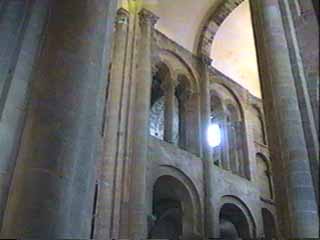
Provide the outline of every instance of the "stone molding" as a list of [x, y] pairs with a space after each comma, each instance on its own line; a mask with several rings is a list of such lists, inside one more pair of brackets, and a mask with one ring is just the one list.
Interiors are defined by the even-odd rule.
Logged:
[[129, 18], [129, 13], [126, 9], [122, 8], [119, 8], [116, 15], [115, 23], [118, 24], [128, 24]]
[[152, 27], [153, 26], [154, 26], [158, 20], [159, 18], [159, 17], [155, 15], [155, 14], [148, 10], [144, 8], [139, 12], [139, 14], [140, 24], [142, 25], [150, 23]]

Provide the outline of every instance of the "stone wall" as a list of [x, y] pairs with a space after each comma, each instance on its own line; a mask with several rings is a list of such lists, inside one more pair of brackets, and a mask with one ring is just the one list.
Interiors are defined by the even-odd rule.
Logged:
[[[213, 228], [217, 231], [219, 222], [219, 204], [224, 196], [231, 196], [236, 199], [240, 199], [252, 215], [252, 236], [261, 236], [263, 232], [261, 210], [265, 203], [274, 215], [275, 211], [272, 198], [273, 192], [266, 193], [264, 190], [268, 188], [269, 183], [261, 180], [266, 176], [261, 176], [261, 172], [265, 173], [263, 167], [270, 167], [268, 147], [266, 143], [264, 116], [262, 104], [261, 100], [253, 96], [244, 88], [212, 67], [209, 67], [209, 75], [211, 94], [216, 91], [224, 104], [226, 104], [221, 111], [230, 103], [237, 109], [239, 117], [243, 122], [243, 126], [239, 156], [243, 166], [242, 173], [237, 173], [241, 176], [234, 175], [229, 168], [229, 170], [222, 166], [219, 167], [215, 166], [212, 174], [213, 178], [210, 185], [213, 186], [211, 203], [215, 210], [215, 223]], [[171, 173], [176, 176], [182, 174], [188, 177], [196, 189], [200, 189], [201, 205], [204, 206], [204, 195], [205, 184], [203, 176], [203, 171], [204, 164], [202, 160], [188, 150], [184, 151], [173, 145], [150, 136], [149, 150], [150, 166], [148, 170], [148, 179], [153, 179], [162, 168], [168, 168]], [[154, 49], [154, 62], [165, 61], [171, 72], [182, 72], [188, 77], [194, 81], [194, 86], [198, 86], [202, 80], [201, 77], [200, 59], [189, 52], [171, 40], [161, 33], [156, 31], [154, 36], [155, 40]], [[262, 153], [268, 163], [265, 165], [257, 164], [257, 153]], [[148, 191], [151, 199], [152, 187], [151, 180]], [[191, 125], [193, 129], [188, 129], [188, 131], [197, 131], [197, 126]], [[175, 57], [164, 56], [164, 51]], [[212, 103], [211, 109], [215, 109], [214, 103]], [[220, 148], [225, 151], [223, 144]], [[263, 191], [259, 191], [263, 185]], [[153, 207], [149, 206], [150, 212]], [[195, 104], [195, 108], [200, 107]], [[148, 201], [150, 205], [153, 201]]]

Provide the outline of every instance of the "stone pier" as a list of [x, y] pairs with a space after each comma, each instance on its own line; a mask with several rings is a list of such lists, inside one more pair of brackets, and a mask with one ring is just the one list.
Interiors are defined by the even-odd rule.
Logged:
[[261, 1], [251, 0], [252, 16], [255, 32], [259, 66], [262, 85], [264, 106], [267, 119], [268, 130], [273, 160], [273, 166], [276, 191], [278, 203], [278, 211], [282, 234], [287, 238], [319, 238], [319, 219], [314, 187], [312, 181], [310, 166], [299, 106], [294, 76], [290, 59], [293, 49], [289, 48], [285, 32], [285, 26], [282, 17], [286, 14], [280, 6], [287, 0], [276, 1], [272, 0]]
[[107, 1], [103, 0], [88, 1], [84, 0], [69, 0], [61, 1], [50, 1], [50, 13], [47, 21], [46, 38], [43, 44], [39, 62], [32, 80], [31, 93], [31, 98], [28, 106], [27, 115], [16, 166], [14, 172], [3, 222], [1, 238], [25, 239], [29, 238], [48, 239], [68, 238], [77, 239], [86, 239], [90, 238], [95, 177], [96, 173], [97, 145], [99, 146], [102, 117], [99, 104], [103, 101], [104, 97], [102, 89], [106, 84], [105, 67], [108, 63], [113, 20], [113, 15], [116, 5], [114, 0]]

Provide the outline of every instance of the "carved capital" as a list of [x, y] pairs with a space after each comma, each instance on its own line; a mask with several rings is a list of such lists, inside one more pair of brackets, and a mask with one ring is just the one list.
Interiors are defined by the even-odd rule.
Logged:
[[152, 64], [152, 70], [151, 68], [152, 72], [152, 76], [154, 76], [158, 73], [159, 69], [157, 64], [155, 63]]
[[165, 93], [174, 92], [177, 85], [178, 84], [176, 80], [175, 82], [171, 77], [167, 76], [166, 79], [164, 79], [161, 83], [161, 87], [164, 91]]
[[208, 56], [203, 54], [201, 57], [202, 62], [207, 65], [210, 66], [212, 62], [212, 59]]
[[154, 14], [150, 11], [146, 9], [143, 8], [139, 13], [140, 21], [140, 25], [149, 24], [152, 26], [154, 26], [158, 20], [160, 18]]
[[184, 104], [188, 101], [193, 94], [193, 91], [190, 89], [184, 89], [182, 93], [181, 93], [179, 97]]
[[126, 9], [122, 8], [119, 8], [116, 15], [116, 24], [128, 24], [129, 18], [129, 13]]

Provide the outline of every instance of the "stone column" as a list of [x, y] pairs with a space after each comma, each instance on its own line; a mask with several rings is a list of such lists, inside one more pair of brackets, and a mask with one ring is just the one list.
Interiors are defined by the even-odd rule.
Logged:
[[200, 157], [201, 155], [201, 139], [200, 134], [201, 136], [201, 129], [200, 131], [201, 126], [200, 115], [200, 93], [189, 90], [187, 94], [188, 97], [187, 97], [185, 102], [181, 101], [185, 103], [184, 106], [183, 106], [185, 113], [186, 131], [185, 129], [186, 145], [186, 150]]
[[4, 216], [1, 238], [25, 239], [29, 238], [44, 239], [86, 239], [90, 238], [96, 159], [100, 136], [101, 116], [99, 102], [104, 98], [101, 89], [106, 81], [104, 70], [109, 61], [108, 47], [112, 31], [113, 15], [116, 1], [96, 0], [88, 4], [87, 0], [57, 0], [51, 2], [45, 41], [42, 48], [39, 64], [32, 80], [31, 98], [28, 107], [27, 116], [20, 148], [10, 190], [6, 211]]
[[175, 142], [174, 135], [174, 121], [175, 101], [175, 91], [176, 83], [171, 79], [167, 77], [162, 86], [164, 93], [165, 102], [164, 119], [164, 140], [170, 143], [174, 143]]
[[192, 124], [190, 116], [191, 108], [192, 107], [190, 103], [191, 97], [193, 94], [191, 90], [189, 89], [184, 89], [180, 95], [179, 98], [180, 98], [179, 109], [179, 147], [187, 151], [192, 152], [192, 147], [190, 143], [190, 137], [189, 133], [193, 131], [191, 129], [192, 127], [191, 123]]
[[[17, 156], [26, 110], [26, 105], [31, 77], [33, 70], [33, 65], [36, 64], [39, 50], [43, 39], [43, 29], [45, 25], [48, 11], [48, 0], [43, 0], [29, 1], [21, 1], [2, 1], [0, 4], [0, 17], [1, 21], [0, 34], [0, 104], [0, 178], [1, 185], [0, 192], [0, 225], [1, 225], [10, 186], [12, 176]], [[21, 28], [22, 24], [24, 29]]]
[[123, 151], [125, 147], [123, 143], [126, 134], [123, 126], [126, 121], [126, 113], [122, 113], [127, 107], [127, 102], [124, 95], [125, 91], [126, 80], [124, 75], [126, 52], [127, 36], [128, 32], [129, 14], [125, 9], [120, 8], [117, 13], [115, 25], [115, 30], [113, 38], [114, 44], [112, 62], [108, 92], [108, 98], [106, 107], [107, 111], [106, 115], [104, 148], [103, 157], [100, 169], [98, 202], [97, 207], [97, 215], [95, 227], [96, 230], [94, 235], [96, 239], [114, 238], [118, 238], [119, 230], [122, 188], [122, 181], [124, 165], [124, 160]]
[[137, 64], [135, 110], [133, 137], [133, 143], [132, 147], [133, 151], [133, 157], [131, 167], [130, 205], [129, 210], [129, 238], [133, 240], [147, 239], [147, 226], [146, 181], [146, 175], [147, 153], [149, 133], [149, 117], [152, 77], [151, 48], [153, 28], [158, 18], [152, 13], [144, 8], [139, 13], [141, 34], [139, 45], [139, 58], [140, 62]]
[[212, 179], [213, 170], [212, 149], [209, 145], [207, 139], [207, 132], [210, 122], [210, 97], [209, 88], [210, 84], [209, 79], [209, 72], [208, 68], [211, 63], [211, 59], [209, 59], [203, 55], [201, 65], [201, 78], [200, 82], [201, 100], [201, 126], [202, 144], [203, 154], [202, 152], [205, 192], [205, 234], [207, 238], [218, 237], [218, 229], [214, 229], [214, 210], [212, 198], [213, 184], [213, 177]]
[[230, 166], [230, 149], [228, 133], [229, 132], [227, 120], [225, 114], [222, 118], [221, 129], [222, 147], [222, 165], [224, 169], [228, 171], [231, 169]]
[[235, 125], [236, 144], [236, 148], [238, 163], [238, 171], [239, 175], [243, 177], [247, 177], [245, 170], [247, 164], [249, 168], [249, 161], [246, 161], [246, 159], [245, 154], [244, 154], [247, 147], [246, 142], [246, 136], [245, 131], [244, 120], [240, 120], [242, 121], [237, 121]]
[[[299, 107], [292, 65], [290, 59], [292, 49], [288, 48], [288, 44], [284, 29], [283, 19], [284, 15], [283, 10], [278, 6], [283, 0], [269, 0], [261, 1], [251, 0], [252, 16], [256, 41], [263, 95], [263, 100], [267, 119], [268, 133], [270, 138], [271, 150], [274, 153], [280, 153], [273, 160], [274, 177], [276, 181], [278, 214], [281, 219], [284, 237], [289, 238], [319, 238], [319, 225], [318, 212], [308, 156]], [[282, 188], [285, 192], [283, 193], [278, 190]]]
[[235, 174], [239, 174], [239, 166], [238, 155], [236, 147], [237, 143], [236, 124], [236, 122], [231, 120], [227, 124], [227, 129], [229, 148], [229, 158], [230, 168], [231, 172]]

